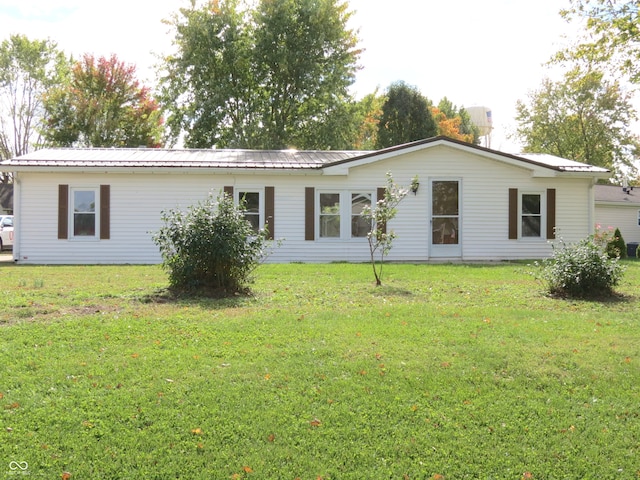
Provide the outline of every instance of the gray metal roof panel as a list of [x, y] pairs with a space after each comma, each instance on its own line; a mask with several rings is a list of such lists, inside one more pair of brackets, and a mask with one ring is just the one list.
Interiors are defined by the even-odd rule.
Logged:
[[10, 166], [43, 167], [97, 167], [106, 168], [110, 167], [177, 168], [250, 168], [273, 169], [307, 169], [318, 168], [328, 163], [355, 158], [368, 152], [358, 151], [308, 151], [286, 150], [279, 151], [233, 150], [161, 149], [146, 149], [86, 148], [82, 149], [72, 148], [41, 149], [2, 163]]

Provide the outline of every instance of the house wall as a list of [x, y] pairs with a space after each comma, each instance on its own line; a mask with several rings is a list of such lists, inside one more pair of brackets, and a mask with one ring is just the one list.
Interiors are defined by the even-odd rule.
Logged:
[[[282, 242], [269, 258], [270, 262], [290, 262], [369, 261], [369, 252], [366, 238], [344, 240], [324, 239], [305, 241], [304, 188], [376, 192], [376, 187], [385, 187], [385, 175], [389, 170], [398, 184], [409, 186], [414, 175], [419, 176], [420, 188], [416, 195], [409, 193], [400, 205], [396, 219], [388, 226], [398, 234], [388, 260], [403, 261], [426, 261], [431, 259], [429, 251], [429, 184], [431, 179], [459, 179], [461, 183], [462, 207], [461, 224], [462, 261], [541, 258], [549, 255], [551, 247], [545, 239], [508, 240], [508, 188], [542, 193], [548, 188], [556, 188], [558, 235], [569, 241], [578, 240], [591, 232], [593, 220], [590, 216], [589, 195], [591, 180], [582, 178], [533, 178], [529, 169], [513, 166], [475, 154], [443, 146], [439, 146], [351, 168], [349, 175], [322, 175], [317, 171], [303, 175], [282, 173], [266, 175], [247, 174], [227, 175], [173, 173], [169, 174], [76, 173], [72, 174], [20, 173], [20, 216], [19, 247], [13, 254], [23, 263], [157, 263], [161, 261], [157, 246], [151, 241], [151, 233], [161, 228], [160, 211], [178, 207], [183, 209], [205, 198], [211, 190], [217, 192], [229, 184], [240, 190], [275, 186], [275, 238]], [[110, 184], [111, 222], [110, 240], [97, 241], [57, 240], [57, 196], [59, 183], [76, 187], [97, 187], [102, 184]]]
[[640, 205], [601, 204], [597, 203], [595, 207], [595, 213], [596, 223], [600, 225], [602, 229], [614, 228], [619, 228], [622, 236], [625, 242], [640, 242], [640, 227], [638, 224], [638, 217], [640, 210]]

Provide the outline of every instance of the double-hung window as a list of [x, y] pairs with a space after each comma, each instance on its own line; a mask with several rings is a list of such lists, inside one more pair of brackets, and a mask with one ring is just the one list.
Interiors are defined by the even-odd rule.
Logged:
[[73, 209], [72, 216], [72, 227], [73, 237], [95, 238], [97, 229], [97, 189], [79, 189], [73, 188], [71, 192], [71, 200]]
[[250, 223], [253, 230], [258, 233], [261, 227], [264, 223], [264, 211], [262, 207], [264, 202], [262, 201], [260, 192], [256, 191], [238, 191], [238, 201], [243, 206], [244, 214], [244, 218]]
[[370, 219], [363, 216], [363, 209], [366, 207], [371, 207], [372, 199], [372, 195], [369, 193], [351, 193], [351, 238], [367, 237], [367, 234], [370, 232], [372, 224]]
[[320, 207], [319, 212], [319, 233], [321, 238], [340, 238], [341, 234], [341, 193], [320, 193], [319, 198], [319, 203]]
[[368, 192], [335, 191], [333, 192], [320, 192], [318, 196], [318, 212], [319, 238], [349, 239], [366, 237], [371, 228], [371, 221], [362, 215], [365, 206], [371, 207], [372, 199], [372, 194]]
[[543, 221], [542, 214], [542, 195], [533, 193], [523, 193], [521, 196], [521, 236], [524, 238], [540, 238], [542, 235], [542, 225]]

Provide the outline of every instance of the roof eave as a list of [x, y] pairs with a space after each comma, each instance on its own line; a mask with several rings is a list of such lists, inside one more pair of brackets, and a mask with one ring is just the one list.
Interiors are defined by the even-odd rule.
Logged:
[[94, 173], [135, 174], [210, 174], [222, 175], [224, 174], [243, 175], [250, 175], [259, 172], [272, 175], [317, 175], [322, 174], [318, 166], [299, 168], [277, 167], [212, 167], [208, 166], [196, 167], [192, 166], [186, 167], [160, 167], [126, 166], [119, 167], [109, 166], [28, 166], [22, 165], [20, 166], [12, 166], [8, 171], [15, 173]]

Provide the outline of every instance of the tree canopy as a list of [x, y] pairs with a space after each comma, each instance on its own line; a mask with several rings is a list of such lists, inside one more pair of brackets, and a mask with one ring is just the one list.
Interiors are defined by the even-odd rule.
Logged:
[[382, 108], [382, 113], [378, 126], [376, 148], [385, 148], [435, 136], [438, 132], [437, 126], [430, 109], [430, 102], [420, 92], [417, 88], [400, 81], [391, 84], [386, 93], [386, 98]]
[[277, 149], [290, 147], [323, 149], [350, 147], [355, 129], [354, 119], [355, 111], [347, 88], [353, 83], [360, 53], [356, 32], [346, 26], [351, 13], [347, 11], [347, 3], [337, 0], [261, 0], [254, 6], [240, 0], [215, 0], [198, 7], [196, 0], [192, 0], [190, 8], [183, 8], [170, 22], [175, 30], [175, 55], [165, 56], [161, 70], [161, 98], [169, 114], [168, 124], [172, 141], [182, 136], [187, 147], [222, 147]]
[[569, 8], [562, 10], [561, 14], [568, 20], [584, 21], [586, 27], [583, 36], [577, 44], [559, 53], [556, 57], [556, 61], [565, 61], [580, 62], [584, 64], [599, 65], [599, 69], [605, 69], [610, 73], [622, 73], [631, 83], [640, 84], [640, 4], [635, 0], [570, 0]]
[[44, 101], [46, 123], [43, 128], [43, 136], [50, 143], [57, 146], [100, 147], [159, 147], [162, 136], [162, 120], [158, 104], [151, 96], [149, 88], [141, 86], [135, 76], [135, 66], [119, 61], [114, 54], [109, 58], [101, 57], [97, 59], [87, 53], [80, 61], [76, 62], [68, 76], [62, 84], [47, 91]]
[[619, 171], [623, 167], [632, 168], [640, 147], [637, 136], [632, 133], [630, 126], [636, 119], [636, 113], [631, 104], [630, 93], [624, 91], [616, 81], [606, 79], [601, 71], [583, 71], [576, 67], [565, 75], [563, 81], [555, 82], [548, 79], [544, 80], [540, 89], [530, 94], [528, 102], [518, 101], [516, 120], [518, 124], [516, 135], [523, 143], [525, 152], [546, 153]]
[[0, 160], [9, 158], [27, 153], [41, 142], [39, 131], [43, 114], [42, 96], [46, 90], [59, 82], [61, 76], [68, 67], [69, 61], [53, 42], [48, 40], [29, 40], [25, 35], [12, 35], [0, 44]]

